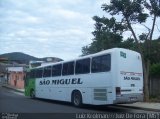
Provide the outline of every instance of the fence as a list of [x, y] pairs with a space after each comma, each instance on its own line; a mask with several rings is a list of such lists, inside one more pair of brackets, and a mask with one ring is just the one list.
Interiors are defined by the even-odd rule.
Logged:
[[152, 78], [151, 80], [150, 78], [149, 87], [150, 91], [150, 95], [155, 96], [160, 96], [160, 79], [158, 78]]

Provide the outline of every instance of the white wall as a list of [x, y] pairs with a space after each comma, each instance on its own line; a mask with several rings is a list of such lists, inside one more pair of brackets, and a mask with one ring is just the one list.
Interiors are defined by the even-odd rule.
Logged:
[[21, 72], [23, 72], [23, 67], [9, 67], [7, 68], [9, 72], [10, 71]]

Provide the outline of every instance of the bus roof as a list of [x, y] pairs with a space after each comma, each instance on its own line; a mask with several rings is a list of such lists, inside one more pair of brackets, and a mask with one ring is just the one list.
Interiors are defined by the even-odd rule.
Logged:
[[121, 48], [111, 48], [113, 49], [109, 49], [105, 50], [92, 54], [84, 56], [79, 57], [77, 58], [65, 61], [63, 61], [52, 63], [43, 64], [43, 65], [33, 68], [30, 70], [35, 69], [41, 68], [54, 65], [58, 64], [62, 64], [68, 62], [72, 62], [73, 61], [82, 59], [96, 56], [104, 54], [109, 53], [116, 51], [125, 50], [129, 52], [139, 53], [137, 52], [132, 50]]

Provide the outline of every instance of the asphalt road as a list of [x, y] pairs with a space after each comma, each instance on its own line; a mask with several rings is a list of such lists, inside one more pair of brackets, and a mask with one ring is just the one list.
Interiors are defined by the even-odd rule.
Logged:
[[[77, 108], [71, 105], [70, 103], [62, 102], [48, 100], [36, 99], [32, 99], [28, 97], [26, 97], [21, 93], [16, 92], [12, 90], [4, 88], [5, 87], [0, 86], [0, 112], [1, 114], [8, 113], [37, 113], [41, 114], [48, 113], [56, 113], [60, 114], [65, 113], [77, 113], [75, 114], [84, 113], [156, 113], [154, 112], [137, 109], [125, 108], [114, 106], [96, 106], [86, 105], [82, 108]], [[80, 118], [78, 117], [77, 117], [75, 118]]]

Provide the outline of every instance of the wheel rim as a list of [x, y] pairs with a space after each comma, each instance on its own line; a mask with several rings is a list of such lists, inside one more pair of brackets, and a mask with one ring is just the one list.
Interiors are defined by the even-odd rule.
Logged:
[[74, 105], [78, 106], [80, 103], [80, 98], [79, 94], [75, 94], [74, 97]]

